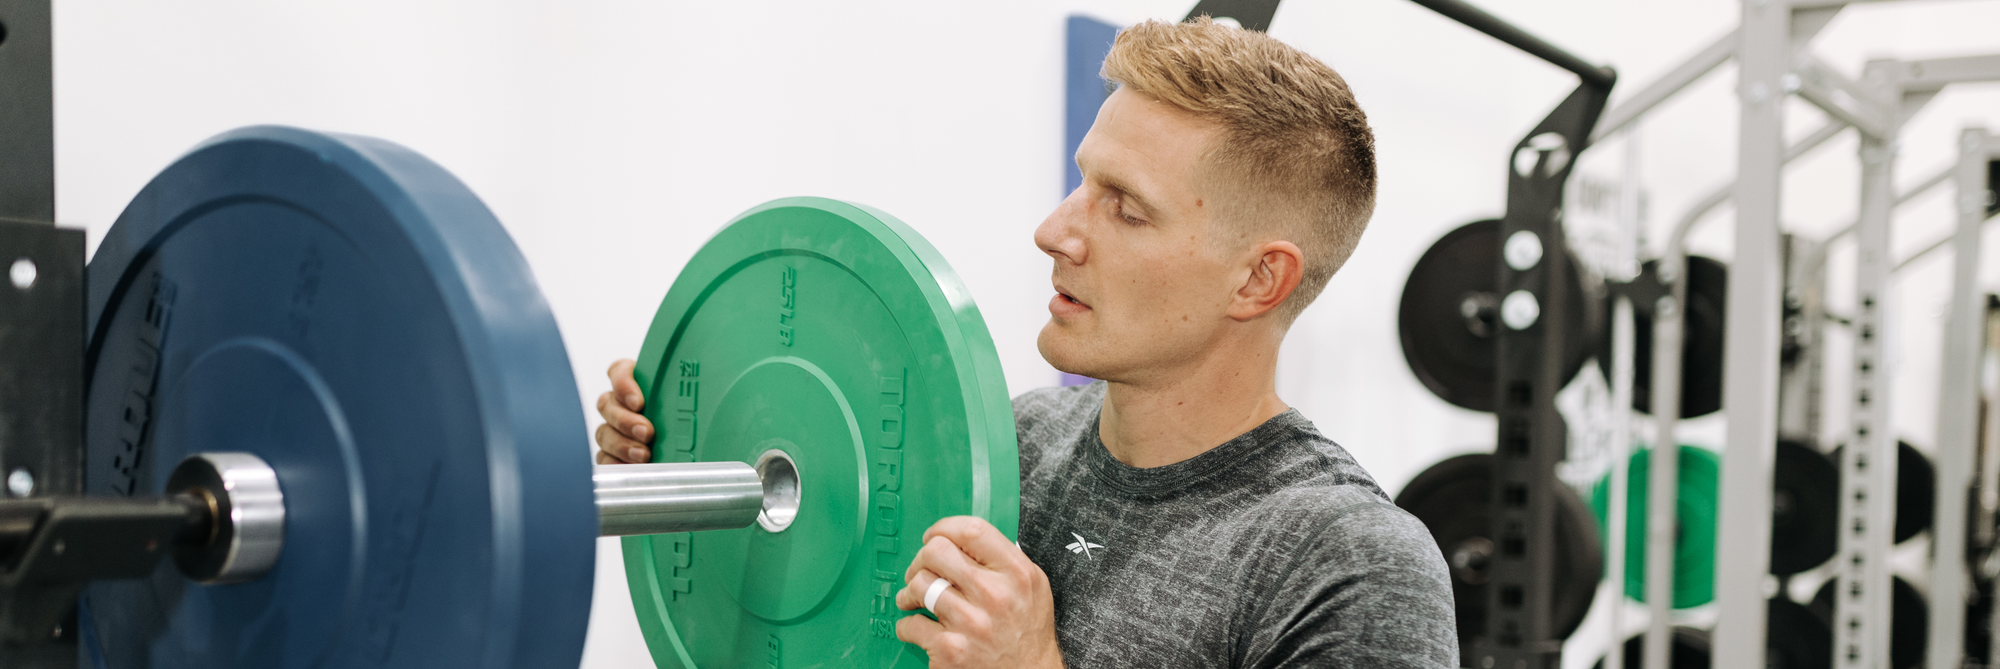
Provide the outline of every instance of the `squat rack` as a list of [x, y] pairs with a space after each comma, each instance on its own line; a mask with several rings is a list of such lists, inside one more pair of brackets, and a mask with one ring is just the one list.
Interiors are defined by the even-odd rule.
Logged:
[[[1899, 266], [1888, 258], [1892, 208], [1954, 176], [1960, 192], [1953, 298], [1939, 421], [1937, 513], [1928, 660], [1931, 669], [1959, 666], [1963, 639], [1965, 583], [1965, 502], [1977, 427], [1976, 366], [1983, 317], [1976, 285], [1979, 227], [1986, 213], [1986, 163], [1994, 157], [1983, 130], [1967, 129], [1958, 167], [1893, 196], [1893, 140], [1903, 124], [1948, 84], [2000, 80], [2000, 56], [1870, 62], [1861, 82], [1845, 78], [1803, 48], [1847, 3], [1836, 0], [1746, 0], [1740, 25], [1606, 115], [1594, 138], [1616, 133], [1731, 58], [1738, 60], [1741, 113], [1737, 179], [1701, 200], [1679, 221], [1650, 281], [1669, 289], [1656, 312], [1652, 395], [1657, 426], [1649, 492], [1649, 553], [1646, 590], [1652, 617], [1645, 645], [1645, 669], [1667, 667], [1668, 639], [1671, 544], [1676, 472], [1680, 345], [1687, 233], [1706, 213], [1733, 197], [1737, 204], [1736, 257], [1728, 287], [1724, 400], [1729, 418], [1720, 503], [1723, 509], [1771, 509], [1772, 448], [1780, 433], [1778, 398], [1787, 385], [1790, 405], [1813, 397], [1817, 374], [1803, 375], [1799, 383], [1781, 385], [1779, 345], [1784, 318], [1784, 242], [1779, 225], [1782, 167], [1851, 126], [1861, 135], [1862, 182], [1860, 216], [1851, 230], [1859, 246], [1852, 433], [1856, 448], [1843, 449], [1839, 577], [1847, 584], [1836, 599], [1834, 656], [1841, 667], [1888, 666], [1889, 529], [1894, 499], [1896, 442], [1889, 421], [1890, 376], [1886, 371], [1888, 276]], [[1763, 667], [1770, 515], [1721, 514], [1716, 581], [1718, 615], [1712, 654], [1720, 666]], [[1835, 119], [1789, 147], [1784, 143], [1783, 100], [1796, 93]], [[1816, 430], [1816, 402], [1786, 416], [1785, 432]], [[1809, 271], [1823, 266], [1824, 245], [1807, 246]], [[1614, 328], [1629, 334], [1629, 309], [1620, 308]]]

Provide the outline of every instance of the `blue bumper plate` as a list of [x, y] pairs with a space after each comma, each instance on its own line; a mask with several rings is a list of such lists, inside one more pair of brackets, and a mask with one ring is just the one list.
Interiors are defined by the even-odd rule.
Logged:
[[195, 149], [156, 177], [121, 215], [90, 262], [86, 490], [93, 495], [157, 495], [177, 460], [201, 451], [248, 451], [275, 467], [287, 502], [286, 544], [274, 570], [255, 582], [214, 587], [190, 583], [165, 559], [150, 579], [96, 583], [83, 595], [82, 629], [91, 663], [108, 669], [198, 667], [573, 667], [580, 657], [590, 605], [597, 527], [582, 407], [559, 333], [524, 259], [490, 211], [462, 183], [430, 161], [386, 141], [261, 126], [224, 134]]

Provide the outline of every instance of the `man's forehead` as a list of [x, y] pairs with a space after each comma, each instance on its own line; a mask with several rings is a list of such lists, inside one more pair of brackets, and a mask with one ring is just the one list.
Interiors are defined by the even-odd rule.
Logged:
[[1126, 87], [1121, 87], [1110, 96], [1101, 107], [1093, 129], [1104, 128], [1113, 134], [1142, 137], [1162, 150], [1192, 150], [1198, 154], [1202, 144], [1221, 129], [1218, 123]]
[[1192, 197], [1197, 165], [1206, 144], [1220, 129], [1217, 125], [1150, 97], [1121, 88], [1110, 97], [1100, 110], [1097, 120], [1082, 142], [1076, 158], [1087, 177], [1128, 190], [1139, 189], [1135, 194], [1165, 197], [1174, 191]]

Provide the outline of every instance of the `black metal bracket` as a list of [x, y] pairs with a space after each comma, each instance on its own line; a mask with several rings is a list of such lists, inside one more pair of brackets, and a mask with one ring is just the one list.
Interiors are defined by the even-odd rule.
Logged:
[[1190, 20], [1205, 15], [1215, 18], [1227, 18], [1235, 20], [1242, 28], [1267, 32], [1280, 0], [1200, 0], [1188, 14], [1185, 20]]
[[0, 501], [0, 621], [7, 623], [0, 631], [0, 644], [18, 647], [36, 646], [64, 638], [64, 621], [73, 616], [77, 593], [90, 580], [140, 578], [152, 574], [161, 557], [177, 545], [207, 541], [212, 521], [206, 503], [189, 496], [143, 500], [117, 498], [44, 497]]
[[[1567, 239], [1561, 216], [1566, 181], [1603, 111], [1617, 76], [1612, 68], [1597, 66], [1461, 0], [1412, 0], [1421, 5], [1578, 75], [1582, 83], [1518, 144], [1508, 159], [1508, 200], [1502, 227], [1503, 250], [1519, 235], [1530, 235], [1540, 252], [1535, 262], [1511, 266], [1505, 251], [1499, 266], [1503, 325], [1496, 329], [1496, 415], [1498, 427], [1489, 535], [1499, 539], [1485, 593], [1488, 599], [1486, 628], [1462, 654], [1467, 667], [1559, 668], [1562, 641], [1552, 629], [1554, 562], [1555, 465], [1566, 457], [1567, 428], [1555, 404], [1555, 395], [1569, 379], [1563, 378], [1566, 325], [1583, 314], [1567, 313], [1572, 282]], [[1508, 301], [1534, 305], [1509, 318]]]
[[[1554, 553], [1555, 467], [1566, 456], [1567, 428], [1555, 404], [1555, 395], [1569, 379], [1563, 377], [1566, 325], [1583, 314], [1568, 313], [1571, 286], [1569, 250], [1561, 216], [1565, 183], [1608, 99], [1609, 87], [1587, 79], [1518, 144], [1509, 160], [1508, 203], [1502, 226], [1503, 248], [1517, 235], [1532, 235], [1542, 250], [1538, 262], [1516, 268], [1505, 259], [1499, 264], [1503, 326], [1496, 331], [1498, 445], [1495, 459], [1491, 530], [1501, 546], [1492, 561], [1487, 630], [1474, 641], [1469, 665], [1553, 669], [1560, 666], [1561, 639], [1555, 636], [1551, 620]], [[1509, 324], [1507, 301], [1532, 300], [1538, 314], [1522, 328], [1519, 317]]]
[[50, 224], [54, 222], [54, 179], [52, 81], [52, 44], [49, 0], [0, 0], [0, 219]]
[[1608, 90], [1615, 84], [1616, 74], [1610, 67], [1596, 66], [1583, 59], [1474, 6], [1459, 0], [1412, 0], [1417, 4], [1424, 6], [1458, 22], [1578, 75], [1586, 86]]
[[[55, 229], [51, 2], [47, 0], [0, 0], [0, 270], [8, 275], [0, 283], [0, 495], [18, 498], [81, 494], [83, 438], [84, 236], [81, 230]], [[75, 591], [29, 584], [0, 586], [0, 667], [35, 669], [73, 668], [77, 662], [74, 628]], [[19, 530], [18, 515], [0, 523]]]
[[0, 355], [0, 489], [10, 496], [78, 494], [82, 492], [84, 300], [84, 231], [34, 223], [0, 221], [0, 270], [8, 275], [0, 284]]
[[[9, 276], [0, 282], [0, 364], [0, 495], [16, 498], [0, 503], [0, 536], [24, 537], [22, 508], [52, 504], [52, 497], [81, 494], [83, 435], [84, 234], [80, 230], [62, 229], [43, 223], [0, 221], [0, 268]], [[16, 579], [0, 573], [0, 666], [38, 669], [75, 667], [74, 617], [76, 585], [51, 584], [38, 578]], [[5, 574], [18, 572], [10, 558]]]

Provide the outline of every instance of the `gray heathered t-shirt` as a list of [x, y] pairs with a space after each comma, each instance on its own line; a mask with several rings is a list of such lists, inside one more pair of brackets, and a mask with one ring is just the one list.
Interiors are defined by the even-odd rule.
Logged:
[[1200, 456], [1164, 467], [1137, 469], [1111, 458], [1099, 438], [1098, 423], [1105, 384], [1031, 391], [1014, 400], [1022, 469], [1021, 548], [1048, 574], [1054, 595], [1057, 630], [1065, 660], [1072, 669], [1111, 667], [1455, 667], [1457, 654], [1451, 588], [1442, 555], [1424, 525], [1392, 504], [1352, 456], [1319, 432], [1294, 409]]

